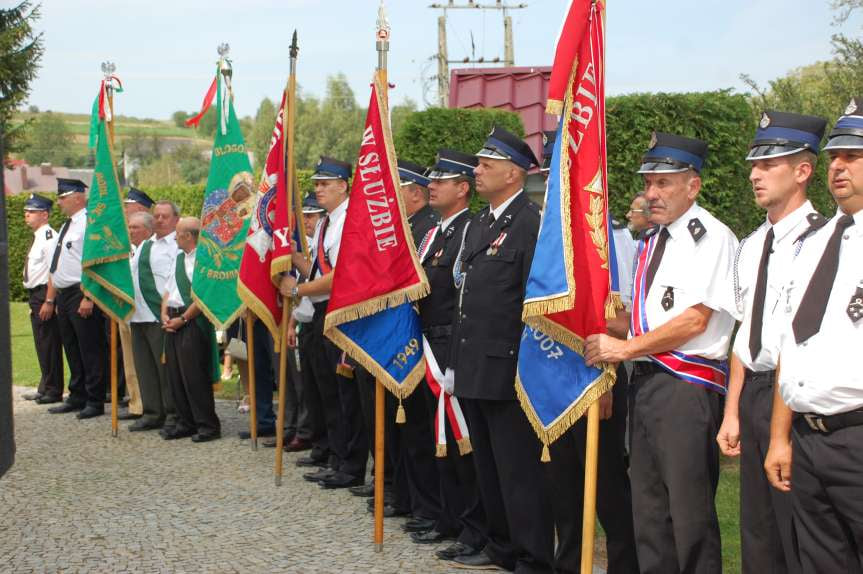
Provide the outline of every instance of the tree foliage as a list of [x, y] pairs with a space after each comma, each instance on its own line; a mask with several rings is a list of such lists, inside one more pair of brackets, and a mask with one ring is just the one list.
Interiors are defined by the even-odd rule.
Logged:
[[33, 6], [30, 1], [24, 1], [11, 8], [0, 9], [0, 136], [4, 139], [3, 148], [7, 154], [18, 149], [18, 142], [22, 134], [22, 126], [12, 127], [10, 121], [13, 113], [26, 99], [29, 93], [31, 82], [35, 79], [44, 50], [43, 46], [42, 35], [34, 33], [33, 26], [39, 18], [39, 6]]
[[38, 165], [45, 162], [56, 165], [69, 166], [80, 164], [80, 159], [75, 156], [72, 145], [74, 137], [62, 116], [51, 112], [46, 112], [38, 115], [36, 119], [29, 125], [21, 142], [22, 155], [29, 165]]

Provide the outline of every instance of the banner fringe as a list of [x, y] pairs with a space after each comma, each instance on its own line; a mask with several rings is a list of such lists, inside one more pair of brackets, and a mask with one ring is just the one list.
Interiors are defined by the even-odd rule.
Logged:
[[573, 308], [574, 304], [575, 294], [572, 290], [571, 292], [562, 296], [540, 300], [533, 300], [529, 302], [525, 302], [523, 306], [522, 320], [526, 321], [530, 318], [567, 311]]
[[438, 458], [445, 458], [447, 455], [447, 445], [445, 444], [438, 444], [436, 445], [436, 449], [435, 456]]
[[399, 398], [399, 404], [398, 406], [395, 420], [396, 424], [406, 424], [406, 415], [404, 407], [403, 407], [401, 398]]
[[256, 317], [265, 324], [273, 339], [275, 349], [281, 349], [280, 325], [276, 322], [275, 317], [269, 312], [269, 308], [241, 281], [237, 280], [237, 292], [245, 307], [253, 312]]
[[605, 319], [614, 319], [617, 315], [617, 311], [624, 309], [624, 306], [621, 299], [620, 293], [616, 292], [609, 292], [607, 300], [605, 304]]
[[[194, 287], [193, 286], [192, 297], [194, 302], [205, 316], [209, 322], [213, 325], [216, 330], [225, 330], [242, 314], [248, 309], [245, 301], [228, 317], [224, 323], [218, 321], [215, 317], [215, 315], [209, 307], [201, 301], [194, 291]], [[239, 286], [239, 281], [236, 282]]]
[[563, 101], [555, 99], [548, 99], [546, 106], [545, 113], [551, 115], [559, 116], [562, 114], [563, 106]]
[[406, 303], [412, 303], [428, 295], [430, 291], [429, 284], [426, 282], [417, 284], [349, 306], [333, 311], [328, 311], [325, 320], [324, 331], [326, 332], [344, 323], [354, 321]]
[[457, 444], [460, 455], [464, 456], [473, 453], [472, 444], [469, 437], [465, 437], [457, 440]]

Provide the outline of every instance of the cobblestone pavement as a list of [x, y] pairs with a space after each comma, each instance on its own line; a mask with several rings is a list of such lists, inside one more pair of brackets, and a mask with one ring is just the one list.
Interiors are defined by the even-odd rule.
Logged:
[[293, 464], [298, 455], [286, 453], [283, 485], [276, 488], [273, 478], [274, 450], [261, 447], [255, 452], [236, 433], [247, 425], [247, 418], [236, 413], [233, 401], [218, 401], [217, 408], [223, 424], [223, 439], [197, 445], [188, 439], [165, 442], [154, 432], [128, 433], [122, 420], [119, 438], [111, 438], [108, 416], [78, 422], [73, 414], [51, 415], [47, 408], [19, 398], [26, 389], [15, 386], [16, 463], [0, 483], [0, 572], [175, 573], [267, 573], [272, 572], [443, 573], [452, 571], [432, 553], [445, 545], [416, 545], [401, 530], [404, 518], [385, 519], [384, 552], [375, 554], [372, 542], [373, 521], [364, 501], [343, 490], [325, 491], [301, 478], [304, 471]]

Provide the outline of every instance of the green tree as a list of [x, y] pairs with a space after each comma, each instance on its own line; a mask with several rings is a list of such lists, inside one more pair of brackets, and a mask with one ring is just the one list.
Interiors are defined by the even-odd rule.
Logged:
[[248, 148], [252, 150], [254, 154], [255, 164], [256, 171], [261, 170], [265, 163], [271, 140], [277, 112], [276, 106], [273, 101], [268, 98], [264, 98], [261, 102], [256, 113], [252, 130], [250, 137], [247, 141]]
[[363, 130], [366, 110], [358, 106], [356, 100], [344, 74], [339, 74], [328, 77], [326, 96], [320, 101], [312, 97], [306, 98], [298, 97], [296, 128], [296, 159], [299, 168], [313, 168], [317, 162], [320, 155], [326, 155], [352, 163], [356, 158]]
[[396, 133], [408, 116], [417, 110], [417, 103], [412, 99], [406, 96], [401, 103], [391, 107], [391, 128], [393, 133]]
[[26, 99], [30, 91], [30, 84], [35, 79], [44, 50], [43, 46], [42, 35], [34, 33], [33, 26], [40, 16], [38, 5], [34, 7], [30, 1], [22, 1], [16, 7], [0, 9], [0, 133], [4, 139], [3, 148], [7, 154], [18, 149], [23, 132], [22, 126], [12, 126], [10, 121], [14, 112]]
[[190, 114], [181, 110], [177, 110], [172, 115], [172, 120], [177, 127], [181, 128], [186, 127], [185, 122], [190, 116]]
[[29, 165], [36, 165], [45, 162], [57, 165], [68, 165], [76, 162], [72, 149], [74, 138], [61, 115], [49, 111], [40, 115], [28, 125], [25, 136], [22, 142], [22, 156]]
[[170, 153], [166, 153], [144, 165], [135, 172], [135, 179], [137, 184], [144, 189], [184, 184], [201, 185], [205, 183], [209, 170], [209, 163], [204, 157], [200, 150], [190, 145], [184, 145], [177, 148]]

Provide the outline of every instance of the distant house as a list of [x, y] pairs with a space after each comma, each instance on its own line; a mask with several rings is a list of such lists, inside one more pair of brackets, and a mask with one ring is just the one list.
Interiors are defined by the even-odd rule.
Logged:
[[22, 160], [12, 159], [4, 168], [5, 195], [11, 195], [23, 193], [34, 193], [57, 192], [57, 178], [77, 179], [82, 181], [90, 187], [93, 175], [93, 169], [60, 167], [47, 163], [32, 167]]

